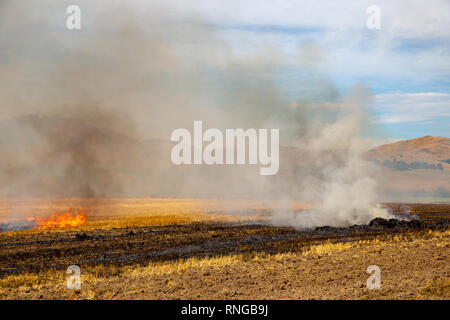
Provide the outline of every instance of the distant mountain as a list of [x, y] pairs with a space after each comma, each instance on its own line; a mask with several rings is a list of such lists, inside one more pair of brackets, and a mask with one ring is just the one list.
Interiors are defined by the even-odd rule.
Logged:
[[[259, 175], [260, 165], [242, 166], [175, 166], [169, 157], [174, 143], [168, 140], [141, 139], [126, 120], [119, 117], [112, 118], [104, 115], [93, 116], [29, 115], [0, 121], [0, 197], [132, 197], [150, 196], [216, 197], [231, 196], [250, 197], [263, 195], [284, 196], [301, 194], [304, 177], [323, 172], [321, 159], [333, 160], [338, 166], [342, 160], [339, 153], [327, 151], [318, 153], [287, 146], [280, 146], [280, 171], [276, 176], [264, 177]], [[377, 147], [367, 152], [368, 158], [385, 166], [377, 176], [382, 193], [392, 196], [400, 195], [427, 196], [432, 193], [444, 198], [450, 196], [450, 139], [439, 137], [425, 137], [417, 139], [398, 142]], [[428, 170], [410, 170], [424, 168]]]
[[377, 162], [382, 165], [393, 169], [402, 171], [406, 170], [423, 169], [430, 169], [450, 171], [450, 139], [445, 137], [440, 137], [424, 136], [424, 137], [387, 144], [376, 147], [367, 152], [367, 158]]
[[132, 135], [115, 130], [121, 120], [100, 115], [95, 117], [73, 116], [62, 116], [58, 115], [44, 116], [34, 114], [0, 121], [0, 196], [78, 196], [82, 197], [91, 196], [117, 196], [123, 194], [124, 186], [129, 185], [142, 174], [146, 160], [141, 141]]
[[135, 139], [122, 133], [115, 132], [114, 130], [106, 127], [108, 119], [94, 119], [94, 123], [91, 123], [85, 119], [74, 117], [66, 117], [58, 115], [50, 116], [42, 116], [34, 114], [24, 116], [5, 120], [0, 122], [0, 147], [27, 147], [44, 142], [49, 143], [65, 145], [71, 145], [86, 141], [101, 143], [105, 144], [112, 143], [135, 143]]

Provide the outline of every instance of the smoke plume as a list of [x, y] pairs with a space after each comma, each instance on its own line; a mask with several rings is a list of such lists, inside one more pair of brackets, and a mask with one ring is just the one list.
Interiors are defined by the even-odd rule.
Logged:
[[[281, 40], [277, 34], [255, 34], [236, 30], [231, 38], [226, 29], [208, 24], [195, 15], [187, 16], [138, 1], [119, 2], [115, 1], [78, 1], [83, 13], [82, 30], [73, 32], [65, 28], [65, 2], [39, 1], [40, 5], [7, 0], [2, 2], [0, 15], [0, 101], [2, 105], [0, 128], [0, 159], [2, 182], [0, 189], [1, 196], [92, 197], [138, 197], [143, 196], [186, 197], [244, 197], [280, 201], [293, 200], [311, 203], [314, 207], [311, 212], [302, 213], [274, 211], [274, 222], [293, 225], [300, 228], [322, 225], [345, 225], [368, 222], [372, 217], [387, 214], [377, 207], [375, 168], [360, 155], [365, 151], [364, 138], [368, 133], [369, 92], [362, 84], [342, 96], [324, 74], [321, 59], [324, 54], [321, 49], [310, 44], [299, 44], [295, 55], [277, 48]], [[273, 177], [260, 177], [257, 166], [223, 167], [176, 167], [170, 161], [170, 133], [177, 128], [192, 128], [193, 120], [202, 120], [205, 126], [213, 128], [279, 128], [281, 141], [280, 173]], [[297, 76], [286, 84], [283, 71], [293, 67]]]

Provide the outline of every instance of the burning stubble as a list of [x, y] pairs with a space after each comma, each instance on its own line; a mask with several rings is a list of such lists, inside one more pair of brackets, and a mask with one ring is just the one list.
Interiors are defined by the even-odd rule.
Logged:
[[[87, 1], [78, 1], [84, 9], [82, 31], [69, 33], [65, 28], [65, 15], [60, 15], [60, 7], [52, 1], [45, 1], [47, 10], [34, 10], [34, 4], [4, 1], [1, 16], [0, 66], [5, 70], [0, 75], [0, 94], [2, 107], [0, 131], [1, 196], [98, 197], [137, 197], [150, 195], [168, 197], [241, 197], [306, 201], [315, 205], [310, 213], [281, 212], [274, 209], [274, 222], [302, 228], [320, 225], [344, 225], [367, 222], [373, 216], [387, 214], [376, 209], [377, 195], [374, 168], [361, 157], [367, 118], [368, 93], [362, 85], [342, 98], [332, 83], [319, 75], [302, 77], [301, 69], [310, 75], [320, 66], [320, 59], [302, 59], [319, 50], [309, 45], [299, 47], [299, 56], [293, 56], [276, 49], [279, 38], [272, 36], [261, 42], [260, 36], [243, 32], [236, 35], [238, 43], [247, 44], [240, 52], [227, 41], [223, 30], [202, 22], [201, 18], [194, 16], [180, 18], [161, 8], [142, 6], [132, 1], [126, 3], [110, 2], [104, 6]], [[280, 172], [273, 176], [260, 176], [255, 167], [223, 168], [212, 167], [180, 168], [171, 164], [169, 135], [174, 129], [190, 127], [195, 119], [201, 119], [212, 128], [280, 128]], [[299, 78], [288, 86], [298, 91], [295, 100], [279, 88], [280, 70], [285, 65], [293, 65], [299, 69]], [[20, 29], [12, 16], [18, 12], [22, 14]]]

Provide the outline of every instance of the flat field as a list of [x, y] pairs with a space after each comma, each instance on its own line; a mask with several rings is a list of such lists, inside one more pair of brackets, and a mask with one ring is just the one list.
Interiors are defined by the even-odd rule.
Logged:
[[[270, 217], [272, 208], [293, 210], [299, 214], [310, 205], [300, 203], [276, 204], [244, 200], [158, 199], [2, 199], [0, 203], [0, 260], [0, 299], [337, 299], [450, 299], [450, 293], [450, 204], [385, 204], [394, 213], [406, 215], [421, 221], [417, 223], [403, 223], [377, 224], [344, 228], [317, 228], [313, 230], [296, 230], [288, 226], [272, 226]], [[84, 208], [86, 223], [77, 227], [44, 229], [19, 227], [31, 216], [48, 216], [54, 210], [61, 212], [69, 208]], [[77, 290], [68, 289], [66, 270], [72, 264], [81, 268], [81, 288]], [[381, 271], [381, 288], [373, 291], [366, 287], [369, 265], [378, 265]]]

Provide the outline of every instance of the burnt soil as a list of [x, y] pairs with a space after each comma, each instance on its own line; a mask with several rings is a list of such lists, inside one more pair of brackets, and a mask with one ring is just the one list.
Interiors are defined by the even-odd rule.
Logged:
[[82, 266], [103, 264], [126, 265], [139, 264], [144, 265], [150, 261], [164, 261], [192, 257], [201, 257], [234, 254], [254, 251], [272, 253], [297, 252], [303, 248], [328, 239], [334, 242], [348, 242], [373, 238], [385, 235], [413, 232], [425, 233], [429, 230], [447, 230], [450, 223], [450, 204], [422, 204], [410, 205], [410, 213], [404, 214], [404, 204], [386, 204], [400, 219], [387, 220], [379, 218], [372, 220], [369, 225], [357, 225], [344, 228], [320, 227], [310, 230], [299, 231], [289, 227], [278, 227], [260, 224], [233, 224], [199, 223], [162, 226], [128, 227], [105, 230], [99, 229], [80, 232], [69, 231], [63, 232], [47, 232], [35, 233], [19, 232], [12, 235], [0, 234], [0, 277], [12, 274], [26, 272], [40, 272], [49, 269], [65, 270], [68, 265], [76, 264]]

